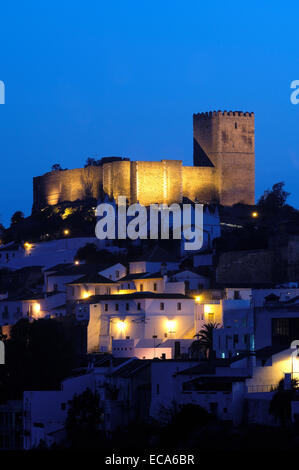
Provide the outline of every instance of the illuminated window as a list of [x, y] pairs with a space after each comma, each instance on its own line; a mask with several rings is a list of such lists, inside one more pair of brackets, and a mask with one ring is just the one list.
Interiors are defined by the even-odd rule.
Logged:
[[210, 323], [214, 322], [214, 313], [210, 312], [212, 313], [208, 313], [208, 320]]

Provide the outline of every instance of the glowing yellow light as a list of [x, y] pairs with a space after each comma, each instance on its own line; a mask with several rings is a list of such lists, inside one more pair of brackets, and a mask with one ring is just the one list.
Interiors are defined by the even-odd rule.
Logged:
[[61, 213], [61, 218], [64, 220], [68, 217], [73, 214], [74, 211], [73, 208], [66, 208], [62, 214]]
[[175, 326], [176, 322], [173, 320], [168, 320], [166, 323], [167, 328], [169, 333], [174, 333], [175, 331]]
[[74, 263], [75, 265], [79, 265], [79, 261], [77, 260], [75, 260]]
[[33, 306], [34, 313], [36, 314], [40, 313], [40, 304], [38, 303], [34, 303]]
[[259, 213], [255, 211], [254, 212], [253, 211], [251, 215], [253, 218], [257, 218], [259, 214], [257, 214]]
[[26, 242], [24, 243], [24, 247], [26, 250], [30, 250], [32, 248], [32, 244], [28, 243], [30, 242]]
[[66, 229], [63, 231], [64, 235], [69, 235], [70, 231], [69, 229]]
[[85, 299], [89, 298], [91, 294], [89, 292], [85, 291], [82, 295], [83, 299]]
[[124, 331], [126, 327], [126, 324], [124, 320], [121, 320], [117, 322], [117, 326], [119, 330]]
[[204, 313], [206, 314], [213, 313], [213, 311], [211, 305], [205, 304], [204, 307]]
[[199, 295], [200, 296], [196, 296], [195, 299], [196, 302], [200, 302], [201, 300], [201, 296]]

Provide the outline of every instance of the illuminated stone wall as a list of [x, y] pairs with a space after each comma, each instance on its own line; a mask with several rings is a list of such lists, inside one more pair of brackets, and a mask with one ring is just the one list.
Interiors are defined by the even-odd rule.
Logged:
[[182, 162], [177, 160], [163, 160], [160, 162], [145, 162], [143, 161], [131, 162], [131, 202], [139, 202], [144, 205], [148, 205], [152, 203], [164, 203], [169, 204], [173, 202], [181, 202], [182, 198]]
[[125, 196], [130, 200], [130, 161], [118, 161], [114, 162], [103, 164], [103, 186], [104, 192], [115, 199], [119, 196]]
[[143, 161], [115, 160], [104, 163], [98, 166], [81, 169], [51, 172], [39, 177], [34, 178], [34, 201], [33, 208], [39, 208], [65, 201], [72, 201], [85, 198], [87, 193], [98, 199], [102, 194], [102, 190], [111, 197], [116, 199], [120, 195], [126, 196], [130, 203], [139, 201], [142, 205], [148, 205], [152, 203], [165, 203], [182, 202], [183, 195], [197, 202], [219, 202], [224, 205], [232, 205], [239, 202], [254, 204], [255, 200], [255, 164], [254, 141], [254, 113], [217, 111], [195, 114], [193, 118], [194, 167], [184, 167], [181, 160]]
[[91, 166], [86, 168], [60, 171], [53, 171], [38, 177], [33, 178], [33, 205], [34, 209], [56, 204], [65, 201], [74, 201], [78, 199], [83, 199], [88, 195], [97, 198], [99, 197], [102, 184], [102, 167], [93, 167]]
[[216, 182], [216, 172], [215, 168], [209, 167], [187, 167], [182, 167], [183, 195], [194, 201], [196, 200], [203, 203], [208, 202], [217, 202], [219, 198], [219, 193]]

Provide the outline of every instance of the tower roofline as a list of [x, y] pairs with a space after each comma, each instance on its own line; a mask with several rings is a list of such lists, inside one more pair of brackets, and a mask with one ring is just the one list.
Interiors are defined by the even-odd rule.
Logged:
[[222, 116], [242, 116], [249, 117], [254, 116], [254, 112], [233, 111], [229, 111], [225, 110], [223, 111], [219, 110], [217, 111], [212, 111], [196, 113], [193, 113], [193, 117], [203, 117]]

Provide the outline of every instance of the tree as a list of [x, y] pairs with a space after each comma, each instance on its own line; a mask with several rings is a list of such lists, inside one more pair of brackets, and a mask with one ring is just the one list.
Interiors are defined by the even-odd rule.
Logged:
[[68, 440], [72, 447], [79, 448], [98, 448], [101, 435], [99, 428], [102, 416], [103, 409], [100, 405], [99, 395], [97, 393], [93, 393], [89, 388], [79, 395], [75, 394], [73, 398], [69, 403], [69, 407], [65, 426]]
[[[194, 341], [193, 341], [190, 347], [189, 352], [192, 359], [198, 359], [196, 360], [202, 359], [204, 354], [202, 345], [199, 339], [198, 339]], [[197, 339], [199, 335], [196, 335]]]
[[284, 182], [278, 182], [272, 186], [272, 190], [266, 190], [259, 200], [257, 205], [261, 210], [271, 212], [276, 212], [281, 209], [286, 205], [286, 201], [290, 193], [286, 192], [283, 188], [284, 188], [285, 184]]
[[24, 220], [24, 213], [21, 211], [16, 211], [11, 218], [11, 225], [15, 225], [19, 223]]
[[60, 164], [56, 163], [52, 165], [52, 171], [62, 171], [62, 168]]
[[207, 357], [210, 359], [212, 358], [213, 342], [213, 334], [214, 330], [221, 326], [217, 323], [215, 323], [211, 322], [204, 325], [197, 335], [194, 336], [198, 337], [198, 340], [199, 344]]
[[87, 158], [85, 165], [85, 169], [86, 168], [90, 166], [98, 166], [99, 162], [96, 159], [92, 158], [88, 157], [90, 158]]
[[95, 244], [91, 243], [88, 243], [84, 246], [79, 248], [76, 254], [75, 258], [80, 261], [84, 261], [88, 263], [93, 263], [95, 262], [95, 258], [97, 254], [97, 248]]
[[11, 329], [10, 337], [6, 342], [6, 371], [5, 388], [9, 395], [16, 398], [20, 396], [24, 390], [53, 390], [60, 386], [61, 381], [67, 377], [71, 372], [73, 368], [77, 366], [75, 344], [77, 338], [72, 328], [64, 325], [64, 323], [55, 319], [40, 319], [33, 321], [25, 318], [18, 321]]
[[285, 383], [284, 378], [280, 380], [278, 385], [276, 388], [276, 392], [273, 396], [269, 408], [269, 413], [273, 415], [278, 421], [280, 421], [281, 426], [285, 426], [291, 422], [291, 403], [296, 397], [296, 389], [298, 389], [298, 380], [295, 378], [291, 380], [291, 388], [288, 390], [285, 389]]

